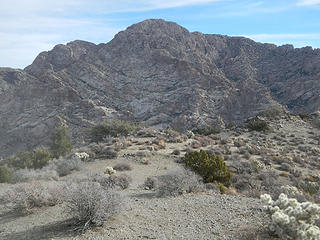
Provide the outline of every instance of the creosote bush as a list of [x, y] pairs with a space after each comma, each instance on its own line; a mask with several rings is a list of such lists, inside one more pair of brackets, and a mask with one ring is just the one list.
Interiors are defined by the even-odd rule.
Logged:
[[60, 156], [64, 156], [70, 153], [72, 149], [72, 146], [70, 134], [68, 127], [63, 126], [59, 126], [57, 127], [56, 127], [54, 132], [51, 138], [52, 144], [51, 142], [50, 150], [54, 158], [59, 158]]
[[119, 120], [116, 120], [112, 121], [107, 121], [102, 124], [97, 125], [91, 128], [89, 131], [90, 138], [92, 142], [99, 142], [103, 141], [106, 137], [110, 136], [115, 137], [122, 136], [126, 136], [128, 135], [136, 129], [137, 124], [125, 121]]
[[121, 201], [120, 195], [113, 190], [109, 188], [103, 188], [99, 183], [95, 182], [80, 182], [78, 183], [74, 183], [69, 186], [65, 196], [66, 206], [68, 212], [72, 217], [77, 230], [84, 231], [89, 229], [93, 226], [102, 226], [107, 219], [114, 215], [118, 213], [120, 209]]
[[252, 119], [248, 121], [246, 126], [247, 126], [248, 129], [252, 131], [265, 131], [269, 130], [269, 127], [267, 122], [263, 120], [257, 119]]
[[227, 187], [231, 186], [231, 172], [228, 170], [224, 161], [220, 156], [209, 154], [202, 150], [199, 152], [195, 151], [185, 154], [184, 163], [185, 161], [186, 166], [190, 168], [200, 175], [205, 183], [213, 182], [217, 182], [221, 183]]

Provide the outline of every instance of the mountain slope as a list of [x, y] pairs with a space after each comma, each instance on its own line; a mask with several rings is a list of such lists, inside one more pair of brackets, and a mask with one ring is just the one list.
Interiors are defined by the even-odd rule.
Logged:
[[261, 44], [246, 38], [196, 33], [192, 33], [175, 23], [152, 19], [136, 24], [119, 33], [109, 43], [97, 45], [82, 41], [76, 41], [63, 45], [57, 45], [51, 51], [41, 53], [26, 70], [0, 69], [0, 98], [3, 104], [0, 108], [1, 139], [0, 143], [1, 155], [7, 155], [18, 149], [31, 149], [41, 143], [46, 145], [49, 141], [48, 137], [53, 126], [59, 122], [66, 122], [71, 128], [74, 140], [79, 143], [82, 139], [84, 129], [96, 122], [111, 118], [120, 118], [145, 122], [152, 125], [169, 126], [184, 129], [206, 124], [219, 125], [233, 121], [240, 122], [264, 109], [282, 105], [293, 111], [313, 112], [320, 108], [320, 49], [313, 50], [309, 47], [297, 49], [287, 45], [279, 47], [271, 44]]

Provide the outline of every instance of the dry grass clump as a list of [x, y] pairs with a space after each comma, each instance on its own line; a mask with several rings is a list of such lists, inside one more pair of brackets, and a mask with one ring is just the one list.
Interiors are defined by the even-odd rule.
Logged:
[[107, 188], [103, 188], [99, 183], [93, 182], [77, 182], [79, 183], [74, 183], [69, 186], [65, 196], [66, 206], [68, 212], [73, 218], [73, 222], [76, 230], [84, 231], [89, 229], [93, 226], [102, 226], [107, 219], [116, 214], [120, 211], [121, 200], [120, 195], [115, 192], [111, 189]]
[[132, 167], [129, 163], [123, 162], [119, 163], [118, 163], [112, 168], [115, 169], [117, 171], [127, 171], [132, 170]]

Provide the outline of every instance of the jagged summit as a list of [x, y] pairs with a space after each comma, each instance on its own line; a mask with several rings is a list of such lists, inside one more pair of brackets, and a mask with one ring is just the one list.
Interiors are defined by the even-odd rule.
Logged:
[[62, 121], [70, 126], [74, 139], [81, 143], [84, 130], [93, 124], [111, 118], [121, 118], [164, 127], [170, 126], [182, 129], [187, 129], [203, 125], [223, 125], [230, 122], [240, 122], [264, 109], [276, 106], [285, 108], [294, 112], [312, 112], [318, 110], [320, 105], [320, 50], [307, 47], [298, 49], [288, 45], [278, 47], [272, 44], [257, 43], [247, 38], [191, 32], [175, 23], [157, 19], [150, 19], [133, 25], [118, 33], [110, 42], [98, 45], [80, 40], [55, 46], [51, 51], [40, 53], [31, 65], [22, 70], [0, 69], [0, 138], [0, 146], [1, 154], [7, 155], [18, 149], [31, 149], [40, 144], [47, 144], [50, 132], [54, 125]]

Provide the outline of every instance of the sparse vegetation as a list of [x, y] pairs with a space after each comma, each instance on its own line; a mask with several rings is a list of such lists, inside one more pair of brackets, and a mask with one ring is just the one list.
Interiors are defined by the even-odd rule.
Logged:
[[89, 131], [90, 138], [92, 142], [102, 142], [106, 137], [111, 136], [113, 137], [126, 136], [128, 135], [136, 129], [137, 124], [126, 121], [119, 120], [116, 120], [112, 121], [107, 121], [102, 124], [97, 125], [91, 128]]
[[228, 170], [224, 161], [220, 156], [208, 154], [204, 151], [200, 149], [200, 152], [194, 151], [190, 153], [185, 153], [185, 162], [186, 166], [190, 168], [203, 177], [204, 183], [215, 182], [219, 182], [223, 184], [228, 187], [231, 185], [231, 172]]
[[59, 158], [60, 156], [64, 156], [70, 153], [72, 149], [72, 146], [70, 133], [68, 128], [63, 126], [57, 126], [51, 138], [52, 141], [50, 149], [51, 152], [53, 157], [55, 158]]

